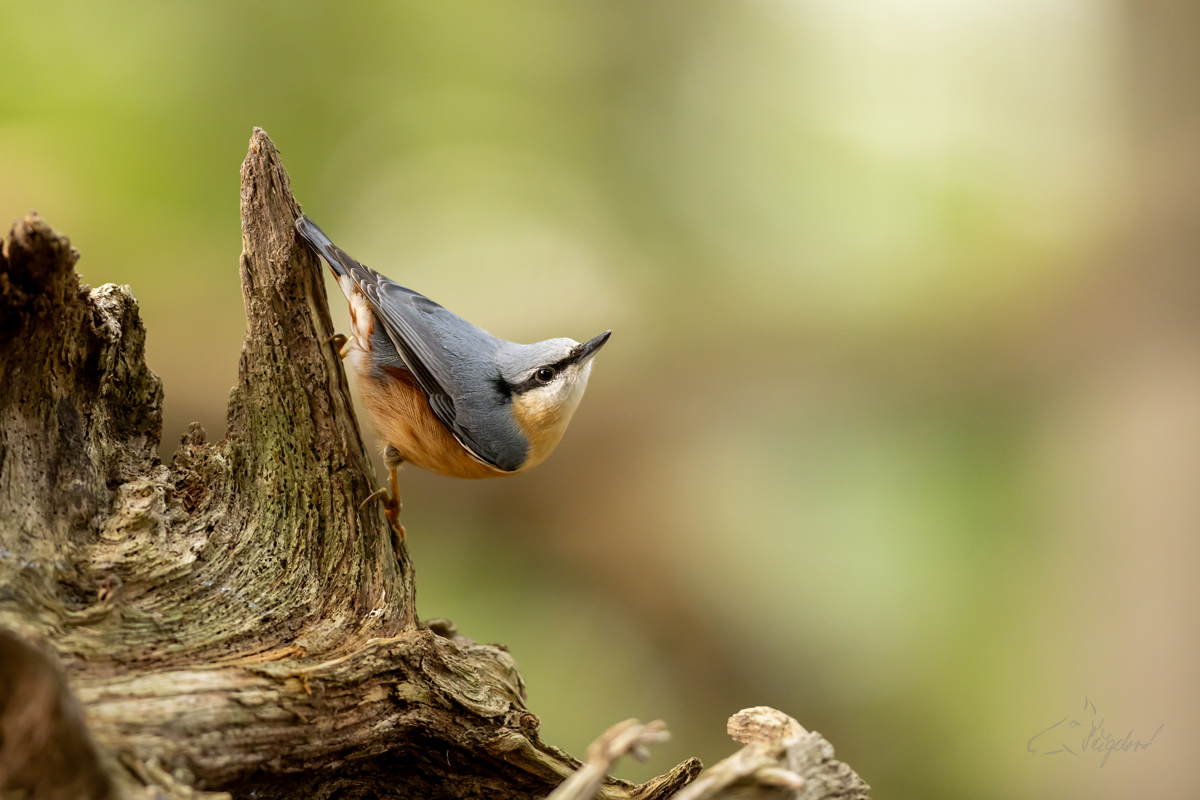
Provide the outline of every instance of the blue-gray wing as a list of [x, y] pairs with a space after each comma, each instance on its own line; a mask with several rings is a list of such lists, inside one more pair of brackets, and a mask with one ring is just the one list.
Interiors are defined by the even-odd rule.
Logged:
[[376, 274], [358, 284], [379, 321], [428, 397], [434, 413], [465, 447], [484, 461], [502, 469], [516, 469], [521, 463], [510, 464], [509, 453], [492, 441], [495, 432], [490, 406], [502, 411], [496, 391], [496, 339], [426, 297]]
[[377, 317], [426, 394], [435, 414], [476, 457], [502, 470], [515, 471], [524, 462], [527, 449], [525, 437], [511, 416], [508, 393], [499, 391], [497, 382], [500, 378], [494, 356], [500, 343], [492, 336], [425, 297], [376, 274], [373, 279], [358, 282]]
[[309, 219], [302, 215], [296, 224], [297, 231], [319, 251], [337, 274], [349, 276], [368, 300], [377, 319], [427, 397], [435, 415], [475, 457], [504, 471], [514, 471], [524, 463], [528, 445], [525, 437], [512, 416], [507, 392], [500, 391], [495, 357], [499, 340], [424, 296], [402, 286], [353, 259], [336, 245]]

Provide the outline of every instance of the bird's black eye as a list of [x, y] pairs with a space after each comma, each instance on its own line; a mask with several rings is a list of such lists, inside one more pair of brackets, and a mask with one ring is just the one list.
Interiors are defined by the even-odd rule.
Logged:
[[556, 374], [554, 368], [544, 367], [537, 370], [535, 374], [535, 379], [542, 384], [547, 384], [553, 380]]

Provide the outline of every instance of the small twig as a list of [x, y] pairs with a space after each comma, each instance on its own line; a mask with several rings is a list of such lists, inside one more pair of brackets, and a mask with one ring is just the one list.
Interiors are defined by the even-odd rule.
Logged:
[[635, 719], [628, 719], [611, 727], [589, 746], [585, 763], [550, 795], [546, 800], [593, 800], [600, 790], [613, 763], [623, 755], [630, 755], [642, 762], [650, 755], [647, 745], [665, 742], [671, 737], [664, 722], [658, 720], [642, 725]]

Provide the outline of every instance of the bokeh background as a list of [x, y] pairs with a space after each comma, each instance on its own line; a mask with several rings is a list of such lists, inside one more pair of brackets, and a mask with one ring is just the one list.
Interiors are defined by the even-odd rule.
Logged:
[[[550, 462], [520, 478], [478, 483], [402, 474], [421, 615], [451, 617], [470, 638], [507, 643], [522, 667], [545, 739], [578, 755], [609, 724], [630, 716], [667, 719], [676, 736], [645, 765], [622, 765], [620, 775], [643, 779], [694, 753], [710, 763], [734, 750], [723, 721], [745, 705], [772, 704], [826, 735], [882, 798], [1195, 797], [1200, 764], [1200, 166], [1200, 5], [1184, 0], [739, 0], [480, 3], [0, 2], [0, 219], [36, 209], [80, 248], [85, 280], [131, 284], [149, 329], [148, 362], [166, 383], [164, 459], [193, 419], [220, 437], [244, 328], [238, 277], [238, 169], [254, 124], [278, 143], [304, 209], [353, 255], [502, 336], [523, 341], [615, 330], [569, 433]], [[1155, 742], [1148, 750], [1112, 755], [1029, 754], [1029, 738], [1065, 717]]]

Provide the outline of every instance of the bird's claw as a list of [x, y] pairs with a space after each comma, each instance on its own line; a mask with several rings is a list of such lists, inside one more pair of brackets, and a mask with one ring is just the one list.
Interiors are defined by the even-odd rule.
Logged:
[[385, 515], [392, 530], [394, 536], [398, 536], [400, 542], [406, 542], [406, 530], [399, 520], [399, 503], [394, 506], [385, 506]]
[[399, 536], [401, 542], [406, 541], [406, 531], [399, 518], [402, 507], [399, 497], [398, 488], [393, 478], [392, 492], [385, 488], [380, 488], [367, 497], [360, 506], [360, 510], [365, 507], [373, 501], [380, 500], [383, 504], [386, 519], [394, 533]]
[[326, 344], [334, 344], [336, 351], [338, 354], [339, 358], [344, 359], [348, 353], [344, 349], [349, 339], [344, 334], [338, 333], [326, 340]]
[[389, 491], [385, 488], [380, 488], [367, 497], [359, 506], [359, 510], [363, 510], [367, 505], [376, 500], [387, 496]]

